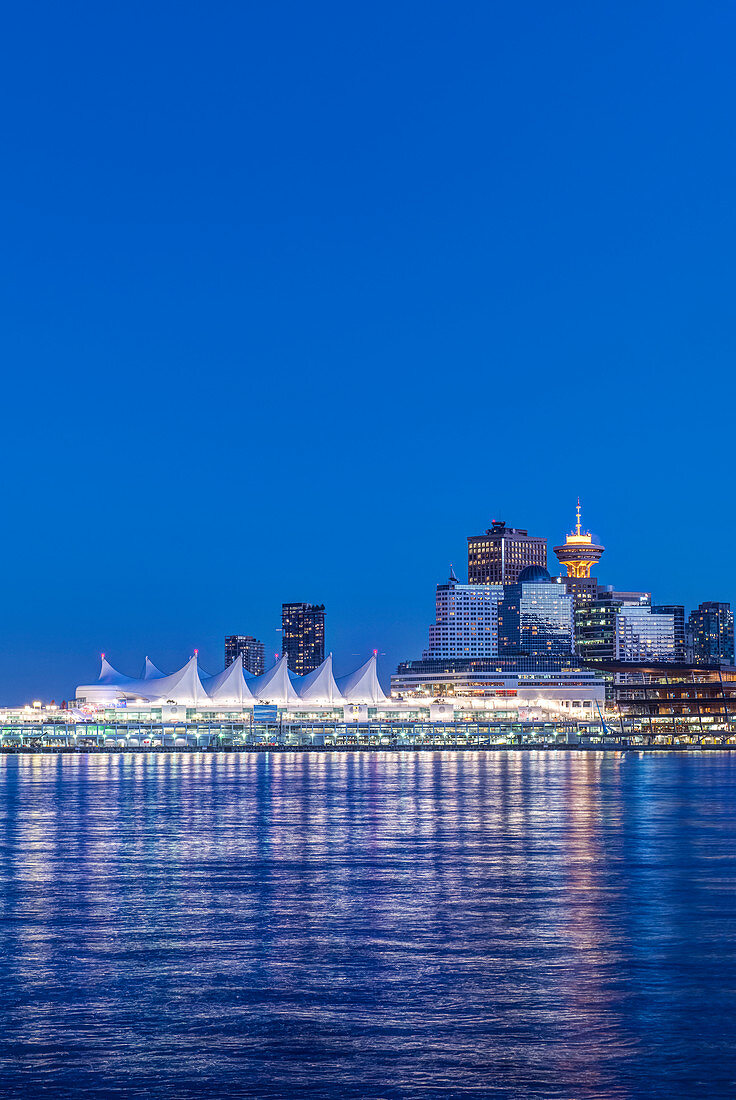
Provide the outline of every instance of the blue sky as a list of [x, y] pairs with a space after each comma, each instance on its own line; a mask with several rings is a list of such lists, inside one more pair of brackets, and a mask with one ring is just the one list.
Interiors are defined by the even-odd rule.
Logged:
[[0, 62], [3, 121], [1, 313], [3, 372], [2, 703], [63, 696], [95, 674], [100, 649], [130, 672], [146, 654], [171, 669], [198, 647], [204, 667], [220, 668], [224, 633], [255, 633], [276, 649], [282, 599], [326, 603], [328, 642], [341, 672], [378, 647], [385, 672], [424, 646], [436, 585], [452, 562], [465, 570], [465, 538], [500, 518], [557, 542], [572, 523], [578, 493], [586, 520], [607, 547], [598, 575], [607, 583], [653, 589], [660, 602], [732, 599], [734, 521], [731, 501], [736, 187], [732, 5], [660, 4], [320, 3], [18, 4], [5, 13]]

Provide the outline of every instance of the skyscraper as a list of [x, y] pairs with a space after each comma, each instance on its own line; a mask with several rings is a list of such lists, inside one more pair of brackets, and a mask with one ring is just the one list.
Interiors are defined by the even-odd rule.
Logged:
[[520, 574], [517, 583], [505, 586], [503, 599], [499, 605], [498, 650], [500, 656], [524, 653], [534, 658], [572, 662], [574, 648], [573, 621], [573, 598], [567, 593], [564, 583], [552, 581], [546, 569], [538, 564], [525, 568]]
[[699, 605], [698, 609], [691, 612], [688, 621], [689, 632], [692, 638], [693, 660], [694, 664], [703, 665], [725, 663], [734, 664], [734, 618], [729, 603], [705, 602]]
[[255, 675], [261, 675], [264, 671], [264, 643], [251, 636], [243, 636], [235, 635], [225, 637], [225, 663], [226, 667], [232, 664], [239, 654], [243, 655], [243, 669]]
[[604, 546], [593, 543], [591, 532], [583, 532], [581, 528], [581, 505], [578, 497], [576, 516], [576, 523], [574, 531], [566, 536], [565, 544], [553, 548], [560, 563], [567, 569], [567, 591], [574, 597], [576, 606], [596, 599], [598, 586], [595, 578], [590, 576], [592, 567], [597, 564], [604, 552]]
[[422, 659], [443, 658], [484, 657], [496, 656], [498, 652], [498, 603], [503, 597], [503, 587], [499, 585], [472, 585], [460, 584], [452, 568], [447, 583], [436, 585], [436, 622], [429, 627], [429, 643]]
[[545, 538], [529, 536], [527, 530], [510, 528], [502, 521], [493, 521], [491, 528], [486, 530], [484, 535], [468, 536], [468, 584], [515, 584], [522, 570], [531, 565], [537, 565], [546, 569], [547, 559], [547, 547]]
[[282, 608], [282, 654], [286, 655], [288, 667], [297, 674], [303, 675], [316, 669], [324, 659], [324, 635], [325, 605], [302, 603], [283, 603]]

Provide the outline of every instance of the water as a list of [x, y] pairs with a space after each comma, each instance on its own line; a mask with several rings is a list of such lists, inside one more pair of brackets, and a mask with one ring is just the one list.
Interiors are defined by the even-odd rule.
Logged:
[[736, 1095], [735, 840], [736, 754], [441, 753], [416, 755], [387, 752], [373, 754], [0, 756], [0, 1091], [5, 1096], [500, 1097], [723, 1097]]

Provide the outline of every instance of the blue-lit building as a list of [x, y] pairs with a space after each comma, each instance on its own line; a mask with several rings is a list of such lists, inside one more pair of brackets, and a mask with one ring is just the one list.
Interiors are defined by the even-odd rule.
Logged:
[[574, 664], [574, 597], [568, 594], [564, 580], [554, 582], [545, 568], [539, 565], [530, 565], [521, 572], [516, 583], [504, 586], [504, 594], [498, 609], [498, 656], [511, 658], [516, 655], [524, 655], [542, 663], [547, 659]]

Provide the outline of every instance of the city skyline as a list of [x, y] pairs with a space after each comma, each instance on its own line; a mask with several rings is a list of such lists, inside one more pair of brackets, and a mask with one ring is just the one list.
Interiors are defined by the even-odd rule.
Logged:
[[[427, 626], [432, 622], [428, 614], [427, 619], [421, 623], [418, 630], [419, 642], [412, 650], [406, 649], [400, 650], [396, 644], [392, 647], [386, 638], [391, 636], [392, 617], [387, 616], [386, 628], [382, 635], [362, 643], [362, 648], [348, 651], [340, 647], [340, 640], [347, 633], [347, 629], [353, 629], [353, 638], [360, 638], [362, 623], [342, 622], [335, 615], [330, 615], [327, 633], [322, 626], [323, 633], [312, 666], [316, 667], [327, 652], [334, 653], [336, 674], [343, 675], [349, 671], [358, 659], [374, 649], [380, 653], [379, 664], [382, 678], [386, 684], [399, 663], [419, 658], [426, 649]], [[192, 656], [193, 651], [199, 653], [202, 667], [212, 672], [219, 672], [222, 666], [221, 648], [222, 642], [220, 638], [220, 655], [215, 656], [217, 647], [212, 639], [208, 639], [203, 646], [194, 646], [188, 653], [181, 644], [162, 653], [160, 646], [152, 651], [155, 663], [170, 668], [177, 668]], [[235, 643], [249, 641], [264, 646], [264, 669], [271, 669], [284, 651], [283, 627], [273, 627], [274, 648], [269, 647], [268, 642], [263, 643], [252, 637], [225, 636], [226, 653], [229, 644], [231, 656], [239, 650]], [[719, 593], [710, 593], [692, 605], [680, 598], [665, 601], [658, 598], [658, 592], [655, 586], [639, 585], [639, 589], [645, 588], [652, 593], [652, 604], [657, 605], [656, 609], [664, 611], [672, 608], [660, 606], [666, 604], [684, 605], [684, 615], [686, 624], [690, 613], [695, 614], [701, 604], [710, 601], [721, 602]], [[567, 574], [564, 565], [556, 562], [552, 552], [553, 545], [557, 540], [556, 536], [544, 535], [530, 527], [521, 529], [528, 532], [530, 542], [546, 541], [549, 572], [554, 577], [562, 578]], [[140, 662], [139, 654], [130, 655], [128, 646], [107, 646], [109, 652], [115, 651], [115, 664], [120, 668], [134, 673]], [[10, 705], [27, 702], [31, 695], [46, 700], [68, 698], [69, 688], [53, 693], [38, 687], [38, 679], [35, 680], [36, 688], [24, 698], [1, 700], [0, 705]], [[603, 576], [599, 572], [600, 563], [595, 567], [593, 578], [602, 588], [631, 589], [632, 585], [613, 584], [604, 567]], [[75, 683], [80, 679], [84, 679], [83, 670], [96, 667], [97, 656], [88, 653], [74, 671]], [[416, 603], [416, 592], [407, 590], [406, 595], [407, 604]], [[278, 605], [283, 620], [284, 608], [302, 606], [310, 609], [310, 604], [296, 605]], [[578, 527], [581, 522], [581, 505], [578, 497], [576, 519]], [[490, 520], [489, 525], [495, 532], [501, 529], [501, 522]], [[506, 525], [505, 530], [517, 531], [518, 519]], [[151, 643], [157, 641], [149, 636], [144, 648], [151, 648]], [[320, 611], [323, 620], [325, 616], [324, 606], [319, 605], [314, 609]], [[588, 533], [588, 527], [583, 519], [582, 527], [583, 533]], [[606, 536], [606, 547], [616, 540]], [[474, 536], [465, 536], [466, 548]], [[594, 547], [599, 536], [592, 534]], [[438, 585], [434, 583], [431, 587], [433, 592]], [[243, 614], [250, 622], [251, 615]], [[330, 635], [334, 626], [334, 638]], [[458, 567], [452, 566], [453, 574]], [[225, 665], [230, 660], [226, 655]]]

